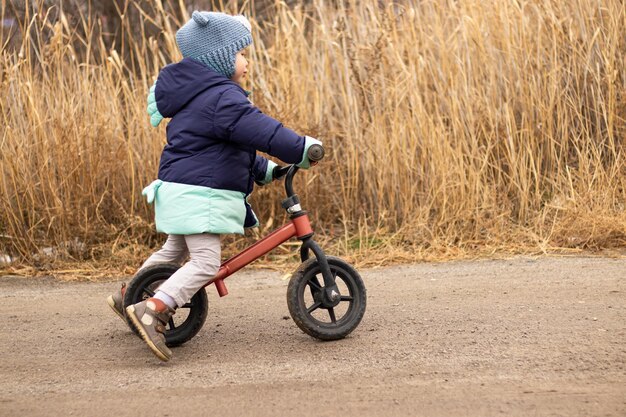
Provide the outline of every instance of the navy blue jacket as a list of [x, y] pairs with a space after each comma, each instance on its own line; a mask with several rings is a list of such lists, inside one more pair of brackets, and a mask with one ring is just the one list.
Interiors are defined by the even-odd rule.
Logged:
[[[258, 149], [287, 163], [298, 163], [302, 161], [305, 147], [305, 138], [286, 128], [278, 121], [264, 114], [249, 102], [246, 93], [238, 84], [215, 72], [195, 60], [187, 58], [163, 68], [157, 79], [155, 93], [157, 107], [162, 116], [171, 119], [167, 126], [167, 143], [161, 156], [158, 177], [162, 181], [243, 192], [246, 196], [251, 193], [255, 179], [264, 180], [268, 166], [268, 160], [255, 154]], [[247, 203], [245, 227], [251, 227], [256, 221]]]

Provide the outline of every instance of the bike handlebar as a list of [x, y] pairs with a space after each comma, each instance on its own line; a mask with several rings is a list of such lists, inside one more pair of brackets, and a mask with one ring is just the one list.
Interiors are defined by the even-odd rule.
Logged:
[[323, 146], [319, 144], [312, 144], [307, 151], [307, 155], [309, 159], [310, 160], [314, 162], [320, 161], [320, 160], [324, 158], [325, 154], [325, 150]]
[[[313, 144], [307, 151], [307, 155], [309, 160], [313, 162], [317, 162], [324, 158], [325, 154], [325, 150], [323, 146], [318, 144]], [[294, 164], [292, 164], [282, 167], [276, 167], [273, 174], [274, 179], [278, 179], [288, 174], [289, 171]]]
[[[275, 167], [274, 178], [276, 179], [280, 178], [286, 175], [285, 182], [285, 188], [287, 197], [291, 197], [296, 193], [294, 193], [292, 184], [294, 176], [299, 169], [299, 167], [293, 164], [282, 167]], [[318, 144], [311, 145], [307, 151], [307, 156], [309, 160], [313, 162], [317, 162], [323, 159], [325, 155], [325, 150], [323, 146]]]

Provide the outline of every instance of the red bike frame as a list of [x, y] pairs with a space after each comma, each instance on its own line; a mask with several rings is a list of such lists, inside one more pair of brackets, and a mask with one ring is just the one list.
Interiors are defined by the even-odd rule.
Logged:
[[305, 211], [299, 217], [291, 218], [291, 222], [274, 231], [270, 234], [223, 263], [215, 277], [206, 285], [214, 284], [220, 297], [227, 295], [228, 291], [223, 281], [226, 278], [247, 265], [271, 251], [293, 237], [304, 238], [312, 235], [313, 232], [308, 215]]

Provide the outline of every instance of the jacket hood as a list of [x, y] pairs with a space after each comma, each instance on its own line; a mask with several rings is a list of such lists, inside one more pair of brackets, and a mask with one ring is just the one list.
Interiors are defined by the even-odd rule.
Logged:
[[218, 85], [230, 84], [244, 91], [238, 84], [230, 80], [224, 76], [210, 69], [201, 63], [190, 58], [186, 58], [181, 61], [164, 67], [159, 74], [156, 84], [155, 93], [155, 97], [158, 110], [163, 117], [170, 118], [176, 114], [197, 96], [208, 89]]

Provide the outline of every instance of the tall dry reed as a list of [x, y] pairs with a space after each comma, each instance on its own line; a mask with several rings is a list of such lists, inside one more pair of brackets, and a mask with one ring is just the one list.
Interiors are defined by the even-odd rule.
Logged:
[[[255, 104], [297, 131], [322, 138], [329, 150], [327, 161], [300, 177], [297, 187], [327, 245], [361, 263], [486, 252], [540, 252], [613, 248], [626, 244], [626, 35], [626, 9], [620, 0], [505, 0], [409, 1], [385, 5], [375, 0], [332, 2], [317, 0], [295, 8], [277, 1], [274, 12], [254, 22], [252, 86]], [[83, 16], [76, 29], [62, 14], [54, 22], [46, 11], [33, 9], [20, 24], [23, 37], [20, 50], [3, 49], [0, 59], [0, 170], [0, 250], [40, 265], [40, 248], [47, 247], [63, 258], [112, 260], [123, 265], [137, 261], [158, 238], [153, 232], [151, 208], [141, 199], [140, 190], [156, 176], [158, 158], [165, 139], [165, 128], [151, 129], [145, 111], [145, 94], [162, 65], [179, 59], [173, 34], [180, 23], [157, 2], [153, 9], [141, 11], [142, 25], [157, 25], [162, 31], [157, 39], [136, 35], [138, 28], [122, 18], [124, 50], [111, 50], [103, 36], [79, 36], [97, 33], [97, 16]], [[260, 189], [251, 199], [268, 230], [284, 220], [279, 204], [282, 191], [278, 185]], [[187, 17], [189, 12], [180, 2], [179, 16]], [[128, 1], [127, 8], [140, 7]]]

